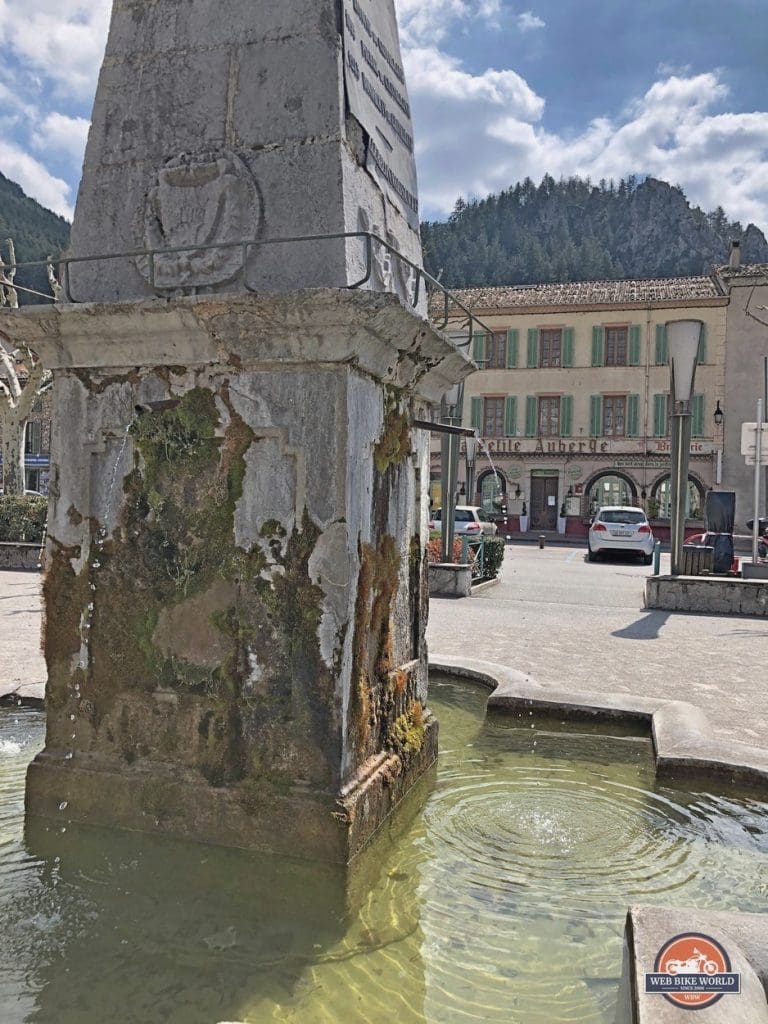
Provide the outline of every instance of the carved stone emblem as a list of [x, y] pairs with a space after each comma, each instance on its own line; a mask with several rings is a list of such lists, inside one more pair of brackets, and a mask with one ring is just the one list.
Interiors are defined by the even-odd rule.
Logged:
[[[235, 153], [223, 151], [190, 155], [184, 154], [169, 161], [158, 173], [157, 182], [148, 194], [145, 207], [144, 228], [146, 248], [151, 250], [176, 249], [181, 251], [154, 256], [154, 287], [159, 290], [197, 289], [229, 283], [244, 272], [242, 247], [235, 243], [258, 238], [263, 223], [263, 205], [259, 188], [249, 169]], [[152, 265], [148, 257], [141, 257], [136, 261], [140, 271], [147, 280], [152, 281]]]

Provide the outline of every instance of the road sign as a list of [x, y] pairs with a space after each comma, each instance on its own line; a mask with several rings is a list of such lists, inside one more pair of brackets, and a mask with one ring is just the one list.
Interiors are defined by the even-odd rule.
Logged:
[[[742, 423], [741, 448], [741, 452], [745, 457], [746, 464], [754, 466], [756, 462], [757, 430], [757, 422]], [[760, 464], [768, 467], [768, 424], [764, 423], [761, 426], [761, 450]]]

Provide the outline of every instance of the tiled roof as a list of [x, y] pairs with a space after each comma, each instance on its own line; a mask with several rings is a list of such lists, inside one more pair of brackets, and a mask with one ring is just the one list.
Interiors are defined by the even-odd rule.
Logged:
[[560, 283], [547, 283], [515, 286], [483, 287], [452, 290], [457, 298], [474, 310], [516, 307], [569, 306], [580, 305], [619, 305], [627, 303], [641, 303], [720, 298], [722, 293], [713, 277], [691, 277], [636, 280], [612, 280]]

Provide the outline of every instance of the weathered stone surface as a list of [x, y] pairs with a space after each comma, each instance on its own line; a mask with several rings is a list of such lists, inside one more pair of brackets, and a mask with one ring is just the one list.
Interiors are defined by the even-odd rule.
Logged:
[[[127, 258], [72, 266], [72, 295], [81, 301], [117, 301], [187, 290], [205, 291], [282, 290], [301, 287], [344, 287], [366, 274], [362, 243], [342, 240], [252, 248], [247, 252], [245, 274], [240, 274], [241, 249], [202, 252], [201, 246], [320, 234], [374, 231], [420, 266], [418, 218], [370, 161], [371, 138], [384, 151], [380, 128], [397, 154], [411, 131], [406, 87], [382, 58], [381, 71], [366, 63], [365, 73], [395, 117], [363, 125], [346, 109], [345, 74], [366, 36], [372, 61], [375, 48], [353, 6], [345, 12], [356, 26], [349, 34], [339, 0], [227, 5], [169, 0], [151, 4], [115, 0], [105, 63], [101, 72], [72, 233], [72, 254], [89, 256], [187, 245], [185, 252], [162, 257], [154, 268], [144, 259]], [[363, 0], [361, 7], [395, 63], [400, 61], [392, 0]], [[367, 287], [407, 294], [408, 277], [386, 266], [390, 258], [379, 252]], [[395, 79], [397, 103], [384, 87]], [[413, 167], [413, 145], [402, 156]]]
[[768, 615], [768, 581], [738, 579], [671, 576], [653, 576], [648, 578], [646, 585], [646, 604], [648, 608], [705, 614], [720, 615], [726, 614], [764, 617]]
[[[426, 706], [426, 499], [419, 482], [428, 478], [428, 437], [409, 424], [429, 416], [428, 395], [449, 366], [468, 372], [470, 364], [392, 296], [324, 294], [235, 300], [193, 300], [62, 310], [49, 321], [44, 311], [25, 319], [57, 366], [45, 596], [49, 723], [46, 750], [29, 770], [28, 809], [47, 816], [66, 798], [75, 821], [105, 823], [337, 860], [353, 857], [436, 756], [437, 727]], [[110, 354], [120, 351], [128, 366], [110, 365]]]
[[40, 568], [41, 544], [35, 544], [8, 542], [0, 542], [0, 569], [17, 570], [31, 570], [35, 571]]
[[463, 565], [432, 563], [429, 566], [429, 584], [430, 594], [445, 596], [462, 597], [469, 597], [471, 593], [471, 566]]

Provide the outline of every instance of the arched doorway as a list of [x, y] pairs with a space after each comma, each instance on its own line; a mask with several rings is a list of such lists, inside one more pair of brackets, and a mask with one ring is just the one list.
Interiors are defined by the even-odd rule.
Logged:
[[489, 470], [479, 476], [477, 487], [481, 507], [489, 515], [499, 513], [507, 492], [507, 482], [502, 472]]
[[637, 505], [637, 492], [635, 483], [629, 476], [614, 470], [607, 470], [596, 475], [587, 485], [586, 489], [589, 513], [594, 514], [599, 507], [614, 505], [619, 506], [632, 506]]
[[[651, 499], [654, 503], [654, 509], [658, 518], [669, 519], [671, 514], [671, 475], [665, 475], [655, 482], [651, 491]], [[687, 519], [703, 519], [705, 489], [702, 483], [693, 476], [689, 474], [685, 515]]]

